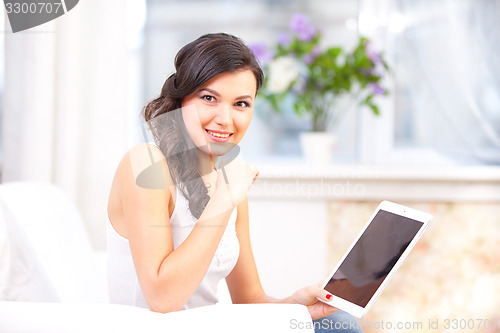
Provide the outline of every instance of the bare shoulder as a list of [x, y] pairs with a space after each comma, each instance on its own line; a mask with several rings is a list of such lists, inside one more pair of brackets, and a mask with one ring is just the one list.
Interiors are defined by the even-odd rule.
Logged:
[[149, 144], [138, 144], [125, 153], [118, 166], [112, 184], [108, 201], [108, 216], [112, 224], [119, 233], [126, 237], [130, 224], [151, 219], [150, 214], [155, 213], [157, 218], [161, 221], [168, 221], [169, 211], [169, 206], [173, 203], [170, 187], [172, 183], [166, 160], [161, 150], [156, 146]]
[[118, 189], [130, 190], [134, 187], [145, 189], [159, 189], [168, 190], [169, 187], [170, 177], [165, 157], [159, 148], [151, 144], [143, 143], [132, 147], [123, 157], [118, 166], [115, 177], [120, 181], [117, 184]]

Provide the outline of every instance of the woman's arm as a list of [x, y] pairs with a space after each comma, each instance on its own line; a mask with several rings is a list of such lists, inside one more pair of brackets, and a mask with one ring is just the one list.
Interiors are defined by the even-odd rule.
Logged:
[[289, 303], [302, 304], [308, 306], [309, 311], [313, 319], [322, 318], [338, 310], [315, 299], [319, 297], [327, 301], [329, 293], [317, 285], [308, 286], [297, 291], [290, 296], [283, 299], [279, 299], [266, 295], [262, 287], [258, 274], [249, 237], [249, 225], [248, 202], [246, 198], [237, 207], [237, 216], [236, 227], [237, 235], [240, 245], [240, 254], [236, 265], [232, 271], [226, 278], [227, 283], [233, 303]]
[[162, 175], [149, 175], [155, 179], [161, 179], [165, 182], [165, 186], [154, 189], [141, 187], [136, 184], [137, 170], [144, 170], [140, 165], [147, 165], [143, 159], [150, 159], [149, 154], [141, 150], [147, 148], [143, 145], [129, 154], [129, 158], [124, 158], [119, 167], [117, 185], [123, 209], [123, 215], [135, 267], [143, 294], [151, 310], [159, 312], [167, 312], [180, 310], [189, 299], [199, 285], [209, 267], [229, 219], [232, 209], [225, 186], [219, 186], [210, 200], [191, 233], [181, 245], [174, 251], [169, 214], [169, 203], [172, 195], [167, 183], [168, 171], [163, 155], [159, 149], [149, 147], [155, 161], [163, 161]]
[[226, 278], [226, 282], [231, 296], [232, 302], [236, 304], [247, 303], [261, 303], [266, 296], [262, 287], [258, 274], [251, 246], [249, 234], [249, 225], [248, 200], [245, 198], [237, 207], [236, 232], [240, 247], [240, 251], [238, 260], [235, 266], [231, 272]]
[[277, 299], [270, 296], [266, 295], [262, 287], [256, 266], [251, 245], [249, 233], [249, 223], [248, 200], [245, 198], [237, 207], [237, 214], [236, 229], [240, 247], [240, 253], [237, 263], [230, 274], [226, 278], [226, 280], [231, 297], [233, 303], [239, 304], [244, 303], [294, 303], [290, 297], [283, 299]]

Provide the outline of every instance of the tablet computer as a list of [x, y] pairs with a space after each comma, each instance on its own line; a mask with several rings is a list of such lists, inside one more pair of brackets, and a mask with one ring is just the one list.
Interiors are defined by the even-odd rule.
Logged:
[[383, 201], [378, 207], [354, 242], [329, 276], [324, 282], [322, 287], [333, 295], [332, 299], [328, 302], [321, 300], [325, 303], [347, 312], [359, 318], [363, 317], [367, 312], [416, 243], [432, 220], [432, 215], [427, 213], [388, 201]]

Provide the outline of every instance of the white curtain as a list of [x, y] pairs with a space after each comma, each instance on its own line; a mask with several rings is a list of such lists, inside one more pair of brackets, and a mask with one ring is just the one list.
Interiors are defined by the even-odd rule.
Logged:
[[51, 22], [25, 32], [5, 34], [6, 62], [3, 121], [3, 164], [2, 181], [35, 180], [51, 182], [61, 187], [78, 206], [86, 222], [91, 241], [96, 249], [103, 249], [105, 245], [105, 226], [107, 198], [115, 169], [127, 146], [127, 75], [128, 53], [126, 41], [126, 3], [121, 0], [84, 0], [68, 13]]
[[441, 1], [427, 0], [363, 0], [362, 11], [370, 15], [372, 32], [382, 36], [390, 46], [396, 80], [395, 98], [396, 102], [396, 139], [404, 145], [433, 148], [450, 157], [468, 163], [481, 163], [500, 164], [500, 59], [498, 55], [500, 51], [500, 0], [445, 0]]

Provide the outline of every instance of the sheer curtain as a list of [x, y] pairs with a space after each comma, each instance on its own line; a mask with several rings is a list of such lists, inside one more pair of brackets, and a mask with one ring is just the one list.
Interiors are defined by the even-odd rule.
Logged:
[[456, 160], [467, 163], [477, 163], [500, 164], [500, 61], [498, 55], [500, 51], [500, 20], [500, 0], [451, 0], [443, 1], [421, 0], [380, 0], [362, 2], [362, 11], [371, 25], [363, 25], [360, 21], [360, 28], [385, 40], [390, 46], [395, 72], [395, 146], [428, 147]]
[[2, 139], [3, 151], [3, 163], [2, 182], [23, 180], [51, 182], [61, 187], [76, 203], [83, 215], [94, 247], [101, 249], [105, 246], [105, 226], [107, 198], [114, 171], [125, 149], [126, 143], [127, 78], [126, 7], [122, 0], [86, 0], [80, 2], [73, 10], [51, 22], [25, 32], [5, 34], [6, 60]]

